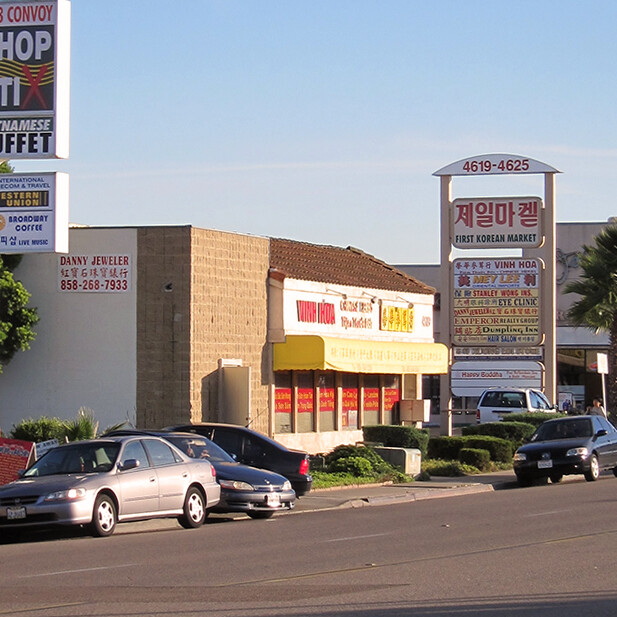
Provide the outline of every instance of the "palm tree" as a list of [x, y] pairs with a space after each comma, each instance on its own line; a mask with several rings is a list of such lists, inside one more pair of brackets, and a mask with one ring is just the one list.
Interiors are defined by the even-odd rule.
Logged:
[[609, 373], [607, 377], [607, 399], [604, 408], [613, 410], [617, 401], [617, 312], [617, 225], [608, 225], [594, 238], [595, 246], [583, 245], [580, 260], [582, 272], [581, 278], [566, 284], [565, 293], [576, 293], [581, 297], [573, 303], [568, 311], [568, 315], [573, 325], [586, 327], [598, 331], [609, 332], [609, 349], [608, 353]]

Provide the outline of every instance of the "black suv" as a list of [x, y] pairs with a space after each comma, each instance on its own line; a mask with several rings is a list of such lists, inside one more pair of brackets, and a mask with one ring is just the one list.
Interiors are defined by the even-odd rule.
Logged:
[[312, 486], [312, 478], [309, 473], [309, 454], [303, 451], [291, 450], [281, 444], [254, 430], [238, 425], [210, 422], [193, 424], [182, 424], [166, 427], [164, 431], [178, 431], [191, 432], [205, 436], [233, 456], [235, 460], [243, 464], [276, 472], [289, 480], [298, 497], [307, 494]]

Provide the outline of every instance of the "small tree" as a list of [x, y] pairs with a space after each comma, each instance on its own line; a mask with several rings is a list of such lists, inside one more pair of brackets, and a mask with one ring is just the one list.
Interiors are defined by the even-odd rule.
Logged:
[[609, 333], [609, 350], [608, 401], [605, 401], [605, 410], [614, 410], [617, 403], [617, 225], [608, 225], [595, 238], [595, 246], [584, 245], [580, 261], [582, 274], [579, 280], [572, 281], [566, 285], [565, 292], [577, 294], [581, 297], [571, 305], [568, 315], [573, 325], [586, 327], [596, 331], [603, 331]]
[[2, 371], [2, 367], [10, 361], [16, 352], [29, 349], [31, 341], [35, 338], [34, 326], [39, 320], [36, 309], [27, 307], [30, 295], [24, 287], [21, 282], [15, 280], [11, 270], [7, 264], [11, 264], [14, 268], [19, 260], [5, 255], [0, 255], [0, 374]]

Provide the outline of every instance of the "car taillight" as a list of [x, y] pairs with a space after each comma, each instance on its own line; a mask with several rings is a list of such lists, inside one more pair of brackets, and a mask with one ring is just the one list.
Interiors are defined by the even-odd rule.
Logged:
[[301, 475], [305, 475], [308, 473], [309, 469], [309, 461], [305, 458], [301, 463], [299, 471]]
[[216, 478], [216, 470], [214, 466], [212, 465], [211, 464], [211, 469], [212, 477], [215, 478]]
[[480, 414], [480, 410], [478, 409], [476, 412], [476, 420], [479, 422], [481, 418]]

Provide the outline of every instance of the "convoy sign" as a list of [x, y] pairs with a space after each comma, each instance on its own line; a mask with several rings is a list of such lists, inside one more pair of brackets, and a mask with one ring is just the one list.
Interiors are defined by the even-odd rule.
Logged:
[[541, 343], [540, 320], [540, 260], [519, 258], [489, 259], [455, 259], [453, 266], [454, 282], [452, 328], [452, 341], [454, 345], [484, 345], [488, 346], [509, 345], [537, 345]]
[[0, 2], [0, 159], [14, 159], [68, 158], [69, 146], [70, 25], [70, 4], [68, 0], [49, 0], [33, 2]]

